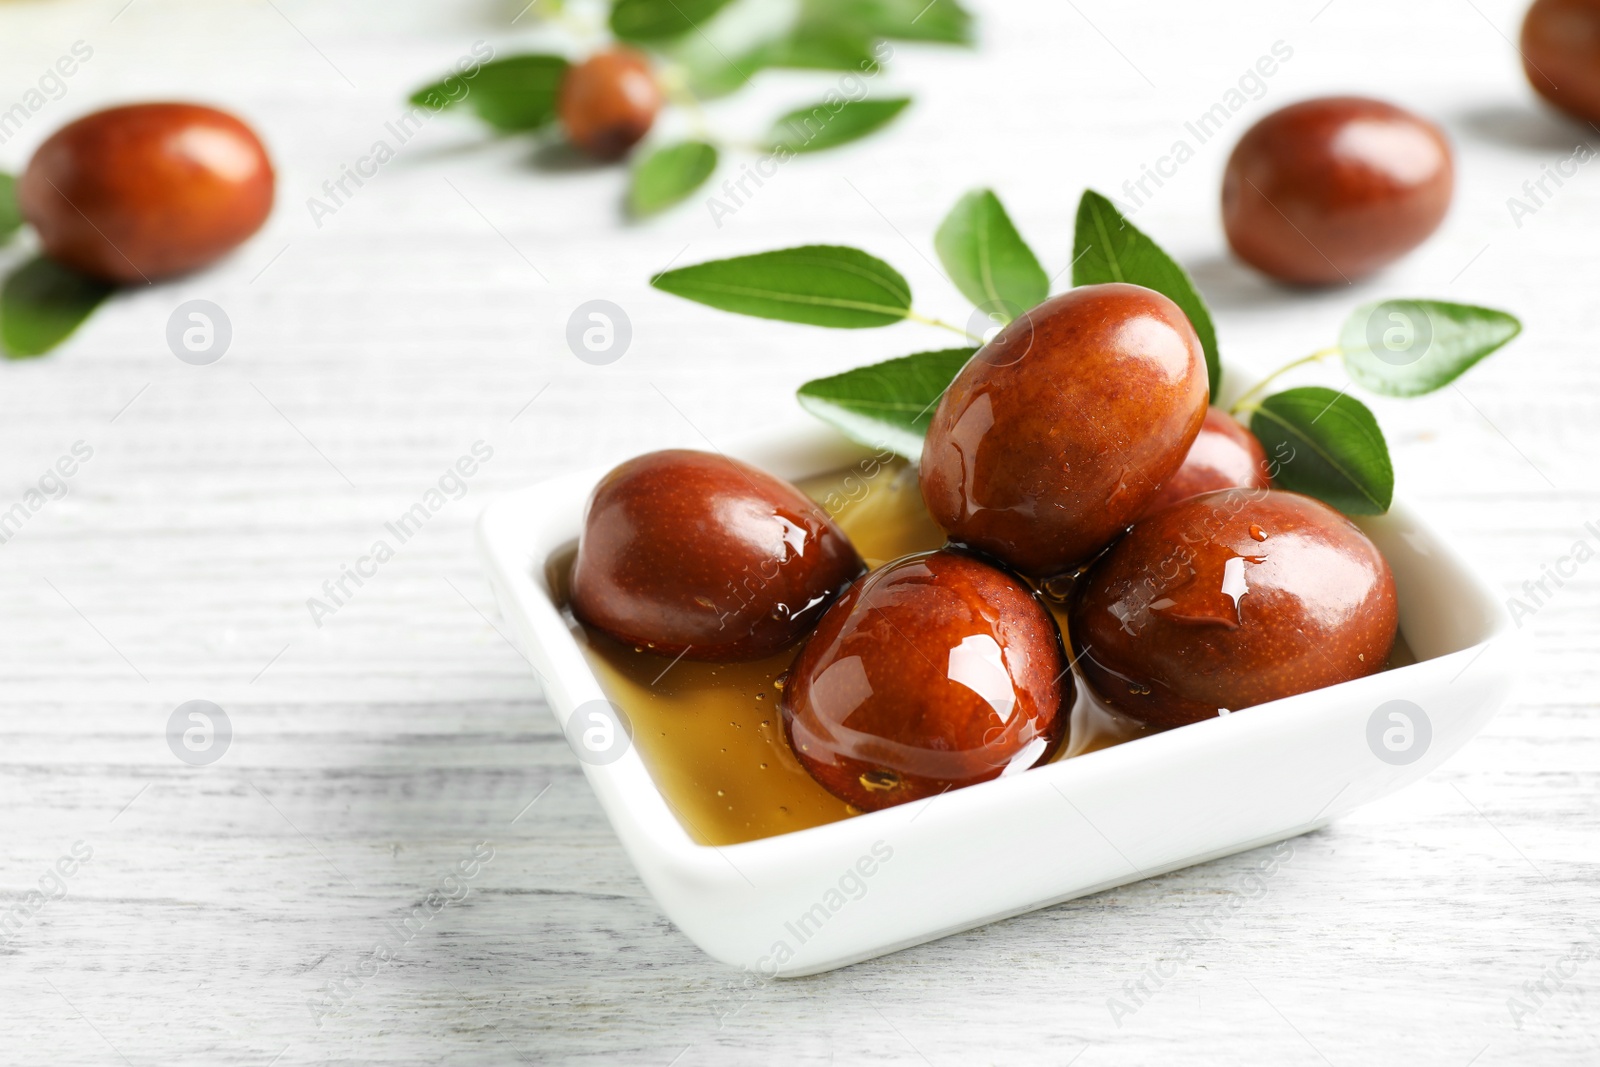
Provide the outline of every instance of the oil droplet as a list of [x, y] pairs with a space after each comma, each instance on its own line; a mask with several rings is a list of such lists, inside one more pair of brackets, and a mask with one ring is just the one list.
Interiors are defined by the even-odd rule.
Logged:
[[765, 762], [761, 762], [759, 765], [760, 769], [764, 770], [768, 769], [769, 765]]
[[694, 596], [694, 601], [701, 606], [709, 610], [715, 610], [715, 604], [711, 599], [703, 595]]
[[1128, 690], [1131, 695], [1142, 696], [1149, 695], [1152, 691], [1149, 686], [1139, 683], [1134, 683], [1130, 682], [1128, 686]]
[[1268, 534], [1258, 525], [1253, 523], [1249, 527], [1249, 532], [1252, 538], [1258, 542], [1264, 541], [1268, 538]]
[[1358, 656], [1358, 660], [1362, 662], [1365, 660], [1364, 653], [1360, 653]]
[[854, 816], [862, 814], [862, 810], [852, 804], [846, 803], [845, 808], [847, 814]]
[[762, 720], [760, 724], [762, 728], [769, 728], [771, 724], [770, 720]]
[[785, 814], [785, 815], [789, 814], [789, 808], [785, 805], [780, 805], [778, 809], [780, 813]]
[[859, 775], [859, 781], [864, 788], [872, 792], [887, 791], [896, 788], [901, 784], [898, 775], [891, 771], [879, 770], [871, 770]]
[[758, 693], [754, 696], [757, 701], [765, 701], [765, 693]]
[[774, 678], [772, 683], [774, 690], [782, 691], [787, 683], [789, 676], [789, 671], [784, 671]]
[[719, 797], [725, 796], [724, 790], [718, 789], [715, 794]]

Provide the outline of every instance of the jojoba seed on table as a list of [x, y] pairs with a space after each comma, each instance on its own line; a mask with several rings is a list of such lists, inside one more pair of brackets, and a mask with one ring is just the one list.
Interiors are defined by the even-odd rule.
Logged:
[[1227, 162], [1222, 191], [1223, 220], [1229, 244], [1241, 259], [1274, 278], [1297, 285], [1348, 283], [1371, 274], [1411, 251], [1435, 231], [1447, 213], [1454, 187], [1451, 149], [1440, 128], [1416, 115], [1381, 101], [1354, 96], [1306, 100], [1268, 115], [1244, 134]]
[[558, 112], [568, 138], [587, 154], [602, 160], [618, 159], [647, 134], [661, 105], [661, 92], [645, 58], [637, 52], [621, 48], [600, 52], [567, 70], [558, 97]]
[[1255, 435], [1225, 411], [1215, 406], [1208, 408], [1201, 429], [1180, 467], [1165, 483], [1144, 512], [1148, 515], [1193, 496], [1219, 489], [1236, 487], [1260, 489], [1270, 488], [1270, 467], [1265, 450]]
[[149, 282], [201, 268], [226, 254], [258, 230], [270, 212], [274, 191], [274, 172], [262, 144], [250, 128], [234, 116], [209, 107], [180, 103], [153, 103], [118, 107], [94, 113], [61, 128], [38, 148], [17, 185], [22, 214], [35, 229], [46, 256], [90, 276], [117, 283]]
[[724, 456], [687, 450], [666, 450], [631, 459], [605, 475], [588, 500], [571, 582], [571, 609], [579, 619], [615, 637], [665, 655], [711, 660], [757, 659], [777, 652], [801, 639], [842, 589], [865, 569], [854, 548], [822, 508], [790, 484], [752, 466]]
[[1528, 10], [1522, 27], [1520, 49], [1527, 77], [1537, 92], [1553, 105], [1572, 116], [1589, 123], [1600, 122], [1600, 3], [1595, 0], [1536, 0]]
[[958, 373], [936, 408], [921, 456], [921, 488], [931, 517], [957, 542], [986, 553], [1031, 577], [1044, 578], [1066, 572], [1087, 561], [1139, 516], [1180, 465], [1204, 422], [1208, 399], [1207, 372], [1202, 347], [1186, 315], [1166, 296], [1138, 286], [1117, 283], [1079, 287], [1054, 297], [1009, 323]]
[[794, 753], [811, 775], [832, 794], [863, 810], [877, 810], [1024, 770], [1047, 760], [1064, 735], [1075, 689], [1055, 620], [1031, 590], [1014, 576], [964, 553], [947, 549], [894, 560], [851, 586], [826, 613], [791, 668], [780, 706]]
[[1151, 728], [1174, 727], [1372, 674], [1384, 668], [1397, 633], [1398, 613], [1395, 584], [1387, 563], [1367, 536], [1346, 517], [1310, 497], [1279, 491], [1227, 489], [1188, 499], [1140, 521], [1086, 572], [1074, 591], [1068, 622], [1076, 662], [1091, 688], [1116, 710]]

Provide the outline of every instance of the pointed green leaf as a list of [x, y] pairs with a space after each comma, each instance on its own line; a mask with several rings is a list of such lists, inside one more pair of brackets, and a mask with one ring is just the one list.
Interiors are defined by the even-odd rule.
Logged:
[[996, 195], [990, 190], [978, 190], [963, 196], [941, 224], [935, 236], [935, 248], [952, 281], [967, 298], [1000, 322], [1007, 322], [1044, 301], [1048, 295], [1049, 279], [1041, 265], [1015, 228]]
[[910, 97], [885, 99], [840, 100], [833, 104], [822, 102], [787, 113], [777, 120], [768, 136], [768, 145], [774, 149], [786, 149], [792, 152], [810, 152], [832, 148], [861, 138], [879, 129], [891, 121], [910, 104]]
[[919, 458], [925, 434], [941, 395], [976, 350], [972, 348], [956, 348], [913, 354], [807, 382], [797, 392], [801, 406], [862, 444], [888, 448], [914, 462]]
[[501, 132], [531, 131], [544, 127], [554, 120], [561, 82], [569, 66], [567, 59], [557, 55], [523, 54], [510, 56], [482, 64], [474, 74], [452, 74], [413, 93], [410, 99], [411, 104], [436, 110], [466, 104], [484, 121]]
[[1144, 286], [1166, 295], [1185, 312], [1200, 339], [1205, 356], [1211, 397], [1217, 398], [1221, 382], [1221, 367], [1214, 325], [1204, 301], [1184, 269], [1148, 237], [1125, 219], [1107, 197], [1087, 189], [1080, 203], [1075, 227], [1073, 286], [1114, 282], [1124, 282]]
[[621, 40], [639, 43], [654, 43], [672, 40], [699, 29], [728, 4], [731, 0], [614, 0], [608, 24], [613, 34]]
[[0, 291], [0, 340], [8, 357], [30, 357], [44, 354], [66, 339], [114, 289], [110, 284], [84, 276], [40, 255], [21, 265], [7, 277]]
[[1265, 398], [1251, 417], [1250, 428], [1278, 465], [1273, 479], [1276, 486], [1315, 497], [1349, 515], [1385, 514], [1392, 502], [1394, 475], [1385, 439], [1371, 411], [1356, 399], [1321, 386], [1294, 388]]
[[905, 319], [911, 307], [911, 294], [907, 280], [885, 262], [852, 247], [808, 246], [708, 262], [665, 272], [652, 279], [652, 285], [661, 290], [723, 310], [765, 318], [839, 328], [863, 328], [889, 325]]
[[786, 35], [766, 45], [758, 54], [761, 66], [772, 68], [868, 71], [877, 65], [872, 36], [824, 22], [801, 21]]
[[967, 45], [973, 42], [973, 17], [955, 0], [815, 0], [802, 0], [802, 19], [871, 37]]
[[5, 244], [20, 228], [23, 222], [19, 204], [16, 198], [15, 188], [16, 182], [14, 176], [0, 172], [0, 245]]
[[690, 32], [671, 40], [650, 43], [646, 46], [656, 59], [664, 77], [683, 81], [685, 87], [701, 100], [718, 98], [739, 89], [766, 66], [767, 52], [789, 24], [780, 10], [769, 10], [765, 0], [746, 0], [729, 18], [715, 17], [704, 32]]
[[718, 35], [687, 34], [664, 45], [655, 45], [686, 71], [691, 89], [702, 99], [724, 95], [745, 84], [756, 71], [775, 68], [840, 70], [875, 75], [894, 50], [885, 43], [885, 38], [970, 44], [972, 39], [972, 16], [952, 0], [801, 0], [798, 13], [786, 32], [752, 46], [743, 41], [713, 42], [710, 38]]
[[683, 200], [708, 179], [717, 166], [718, 154], [715, 147], [703, 142], [689, 141], [659, 149], [649, 154], [633, 168], [629, 196], [629, 206], [633, 215], [641, 217], [656, 213]]
[[703, 102], [724, 97], [744, 87], [754, 75], [767, 67], [765, 46], [729, 58], [711, 49], [688, 56], [679, 61], [687, 79], [687, 87], [692, 94]]
[[1518, 335], [1522, 324], [1514, 317], [1498, 310], [1438, 301], [1418, 300], [1389, 300], [1360, 307], [1347, 319], [1340, 332], [1340, 345], [1348, 372], [1358, 383], [1378, 393], [1398, 397], [1418, 396], [1441, 388]]
[[745, 85], [756, 73], [768, 69], [793, 69], [847, 71], [872, 76], [880, 69], [878, 54], [881, 43], [868, 34], [833, 24], [816, 24], [802, 20], [783, 34], [746, 48], [720, 48], [697, 37], [686, 38], [671, 49], [672, 60], [684, 70], [691, 90], [702, 99], [719, 98]]

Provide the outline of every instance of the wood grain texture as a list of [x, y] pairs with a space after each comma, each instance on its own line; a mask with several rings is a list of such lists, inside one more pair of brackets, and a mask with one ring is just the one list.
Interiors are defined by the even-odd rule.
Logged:
[[[1528, 620], [1524, 687], [1481, 737], [1426, 782], [1305, 839], [1259, 885], [1246, 879], [1265, 851], [1211, 863], [814, 978], [756, 985], [704, 957], [662, 917], [626, 861], [497, 618], [469, 536], [472, 518], [492, 492], [663, 445], [703, 446], [788, 416], [804, 379], [946, 342], [921, 325], [838, 333], [724, 316], [649, 289], [655, 269], [820, 239], [858, 244], [904, 271], [924, 312], [960, 320], [966, 305], [933, 265], [932, 232], [948, 206], [971, 187], [993, 185], [1051, 273], [1066, 272], [1077, 193], [1087, 184], [1118, 196], [1280, 39], [1294, 55], [1135, 215], [1186, 264], [1213, 303], [1228, 358], [1265, 369], [1330, 342], [1351, 306], [1389, 295], [1502, 305], [1526, 318], [1526, 334], [1442, 395], [1373, 403], [1393, 442], [1401, 495], [1425, 505], [1509, 597], [1600, 520], [1594, 226], [1600, 215], [1600, 172], [1586, 166], [1520, 221], [1506, 202], [1593, 134], [1539, 110], [1512, 48], [1520, 3], [1244, 2], [1221, 17], [1209, 5], [983, 2], [980, 52], [901, 47], [881, 87], [912, 90], [918, 103], [884, 136], [786, 165], [718, 227], [698, 199], [646, 226], [618, 223], [623, 173], [573, 164], [442, 115], [319, 229], [305, 201], [371, 146], [406, 94], [483, 39], [504, 53], [542, 40], [515, 2], [206, 4], [195, 0], [62, 0], [0, 7], [0, 110], [11, 107], [77, 39], [95, 55], [0, 146], [0, 169], [20, 170], [33, 146], [65, 120], [109, 102], [191, 96], [236, 110], [259, 127], [280, 168], [280, 203], [266, 230], [213, 272], [120, 296], [51, 358], [0, 366], [0, 508], [8, 507], [78, 440], [94, 448], [69, 488], [0, 548], [0, 911], [17, 905], [80, 840], [93, 856], [0, 946], [0, 1061], [76, 1064], [905, 1063], [1593, 1064], [1600, 1055], [1600, 960], [1581, 961], [1533, 1014], [1514, 1020], [1507, 1004], [1576, 949], [1600, 944], [1595, 842], [1600, 841], [1600, 569], [1582, 568]], [[1226, 149], [1252, 119], [1296, 98], [1350, 89], [1383, 94], [1441, 120], [1461, 156], [1457, 203], [1439, 235], [1393, 270], [1362, 286], [1304, 295], [1274, 288], [1226, 258], [1215, 200]], [[306, 603], [479, 439], [495, 456], [347, 605], [316, 627]], [[180, 364], [164, 345], [167, 316], [189, 298], [215, 300], [233, 320], [234, 347], [212, 367]], [[617, 301], [633, 320], [633, 347], [610, 367], [580, 363], [562, 339], [571, 309], [593, 297]], [[173, 758], [163, 734], [173, 708], [199, 697], [226, 708], [236, 736], [220, 762], [196, 769]], [[820, 92], [830, 75], [784, 74], [714, 108], [716, 123], [743, 135]], [[486, 840], [494, 851], [453, 902], [399, 939], [398, 924]]]

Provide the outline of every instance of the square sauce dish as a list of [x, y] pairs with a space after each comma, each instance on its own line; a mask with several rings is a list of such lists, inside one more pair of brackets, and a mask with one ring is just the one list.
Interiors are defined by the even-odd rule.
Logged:
[[[1511, 621], [1494, 595], [1439, 534], [1403, 503], [1357, 523], [1388, 560], [1397, 588], [1401, 636], [1388, 670], [1163, 732], [1148, 733], [1100, 709], [1080, 679], [1068, 737], [1053, 760], [1029, 770], [879, 811], [859, 812], [821, 790], [787, 750], [777, 703], [791, 651], [753, 664], [715, 664], [651, 655], [586, 630], [567, 610], [566, 582], [590, 492], [606, 471], [592, 468], [492, 500], [478, 521], [479, 542], [498, 601], [619, 840], [665, 914], [695, 943], [720, 962], [773, 976], [798, 976], [829, 970], [1042, 907], [1308, 832], [1427, 775], [1478, 732], [1509, 695], [1516, 658]], [[794, 482], [828, 506], [869, 564], [939, 543], [921, 507], [914, 469], [818, 425], [769, 433], [729, 448], [727, 454]]]

